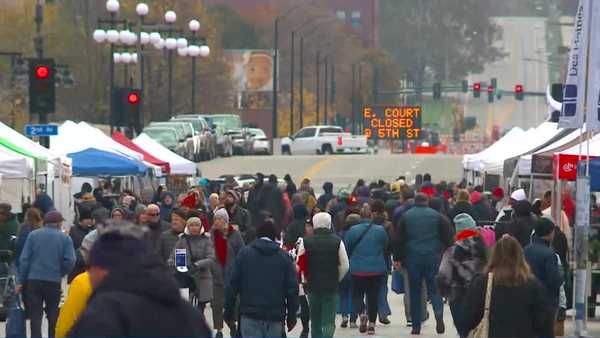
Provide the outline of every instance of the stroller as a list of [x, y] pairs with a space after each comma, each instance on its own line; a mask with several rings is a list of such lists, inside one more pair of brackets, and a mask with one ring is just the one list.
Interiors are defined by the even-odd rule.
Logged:
[[11, 267], [10, 262], [13, 255], [12, 251], [8, 250], [0, 250], [0, 321], [5, 321], [10, 307], [11, 300], [14, 299], [16, 283], [16, 274], [15, 270]]

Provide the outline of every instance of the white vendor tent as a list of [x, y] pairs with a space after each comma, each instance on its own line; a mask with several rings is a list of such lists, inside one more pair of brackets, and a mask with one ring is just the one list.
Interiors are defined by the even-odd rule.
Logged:
[[136, 145], [145, 150], [156, 158], [169, 163], [172, 175], [187, 175], [194, 176], [197, 171], [196, 164], [174, 153], [149, 137], [143, 133], [133, 140]]
[[493, 153], [502, 149], [508, 145], [514, 144], [515, 140], [520, 139], [525, 132], [519, 127], [514, 127], [501, 138], [487, 148], [480, 152], [475, 154], [468, 154], [464, 155], [463, 160], [464, 169], [475, 171], [480, 171], [482, 161], [486, 158], [492, 156]]

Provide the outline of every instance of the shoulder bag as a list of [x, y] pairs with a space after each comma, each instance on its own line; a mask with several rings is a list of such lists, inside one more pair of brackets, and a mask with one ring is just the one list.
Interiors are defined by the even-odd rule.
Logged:
[[488, 275], [486, 291], [483, 317], [481, 321], [478, 326], [469, 333], [469, 338], [489, 338], [489, 317], [493, 284], [493, 273], [490, 272]]
[[354, 252], [354, 250], [355, 250], [372, 227], [373, 225], [372, 221], [368, 226], [361, 234], [358, 238], [356, 242], [349, 251], [350, 253], [349, 257], [350, 259]]

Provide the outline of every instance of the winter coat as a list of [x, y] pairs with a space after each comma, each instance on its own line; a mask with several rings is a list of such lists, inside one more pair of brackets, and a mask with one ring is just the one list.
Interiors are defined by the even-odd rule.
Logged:
[[75, 277], [72, 281], [68, 289], [68, 293], [64, 303], [60, 308], [60, 312], [56, 326], [55, 335], [56, 338], [61, 338], [66, 337], [68, 333], [81, 315], [85, 309], [92, 292], [92, 287], [90, 277], [88, 272], [84, 272]]
[[273, 216], [276, 225], [279, 226], [282, 222], [285, 212], [285, 208], [283, 204], [282, 193], [276, 185], [272, 184], [268, 184], [263, 187], [257, 207], [258, 206], [259, 210], [264, 210], [270, 212]]
[[147, 224], [146, 228], [147, 228], [144, 236], [150, 251], [152, 253], [160, 256], [161, 244], [161, 234], [170, 229], [171, 229], [171, 224], [161, 219], [158, 223]]
[[[215, 254], [215, 259], [213, 262], [212, 273], [214, 285], [223, 286], [227, 285], [232, 275], [236, 257], [244, 246], [244, 241], [239, 231], [229, 231], [226, 235], [227, 243], [227, 256], [224, 267], [221, 265], [216, 257], [216, 251]], [[211, 238], [214, 246], [215, 237], [214, 232], [217, 231], [213, 228], [211, 231]]]
[[[168, 193], [163, 193], [161, 197], [160, 210], [160, 218], [165, 221], [169, 221], [170, 219], [170, 215], [174, 207], [175, 199], [175, 198], [173, 194], [166, 192]], [[167, 196], [171, 197], [172, 201], [173, 204], [169, 205], [165, 204], [165, 199]]]
[[32, 231], [35, 230], [32, 225], [24, 223], [19, 227], [18, 234], [15, 249], [14, 261], [17, 267], [19, 267], [19, 260], [27, 238]]
[[393, 224], [397, 226], [403, 214], [409, 210], [414, 206], [414, 200], [411, 199], [401, 204], [397, 207], [394, 209], [392, 221], [393, 221]]
[[334, 194], [331, 192], [327, 192], [319, 197], [317, 200], [317, 205], [321, 210], [325, 210], [325, 209], [327, 205], [331, 200], [336, 198]]
[[530, 242], [532, 232], [535, 224], [537, 220], [535, 216], [531, 215], [529, 216], [514, 216], [508, 223], [500, 224], [495, 228], [496, 234], [496, 238], [499, 240], [504, 234], [508, 234], [512, 236], [517, 239], [523, 248], [527, 246]]
[[449, 301], [462, 300], [465, 296], [469, 286], [477, 274], [481, 273], [486, 263], [486, 248], [482, 239], [476, 231], [472, 230], [466, 230], [457, 234], [457, 238], [465, 238], [458, 240], [444, 252], [438, 273], [436, 277], [436, 283], [441, 295], [449, 298]]
[[477, 220], [477, 215], [474, 210], [472, 205], [469, 202], [465, 201], [458, 201], [453, 208], [450, 209], [448, 213], [448, 217], [450, 221], [453, 225], [454, 227], [453, 221], [454, 219], [458, 214], [465, 213], [469, 215], [476, 220]]
[[396, 236], [394, 252], [394, 261], [401, 261], [416, 256], [423, 256], [434, 255], [440, 258], [447, 247], [452, 246], [452, 230], [447, 218], [436, 211], [426, 206], [415, 205], [401, 217], [396, 230]]
[[[194, 236], [185, 234], [182, 234], [175, 246], [175, 249], [187, 249], [187, 265], [191, 276], [194, 281], [196, 296], [200, 302], [207, 302], [213, 299], [213, 282], [212, 271], [215, 258], [214, 246], [211, 238], [206, 234]], [[175, 251], [173, 251], [172, 257], [169, 261], [169, 266], [175, 266]]]
[[531, 244], [525, 247], [524, 254], [531, 268], [532, 272], [537, 278], [546, 288], [546, 297], [552, 306], [558, 306], [559, 290], [564, 281], [564, 277], [558, 264], [558, 261], [554, 249], [550, 247], [550, 243], [541, 238], [534, 236]]
[[164, 265], [157, 256], [135, 257], [140, 261], [110, 272], [107, 277], [93, 293], [84, 312], [68, 335], [70, 337], [196, 337], [210, 338], [212, 334], [206, 323], [203, 314], [197, 310], [189, 303], [182, 299], [177, 285], [173, 277], [164, 271]]
[[[385, 258], [385, 250], [388, 244], [389, 240], [387, 233], [382, 225], [375, 224], [368, 220], [364, 220], [359, 224], [354, 226], [347, 231], [344, 240], [350, 262], [350, 268], [349, 272], [354, 275], [364, 273], [378, 273], [383, 274], [387, 272], [387, 268]], [[371, 223], [371, 227], [359, 243], [359, 237], [366, 231]]]
[[165, 263], [171, 258], [174, 252], [175, 247], [180, 238], [180, 233], [176, 233], [171, 229], [163, 232], [160, 236], [160, 255]]
[[[537, 279], [533, 278], [523, 285], [516, 287], [508, 287], [495, 285], [492, 290], [489, 323], [489, 337], [496, 338], [539, 337], [543, 331], [549, 317], [546, 295], [543, 287]], [[467, 293], [463, 307], [463, 331], [468, 332], [474, 329], [481, 321], [483, 317], [487, 282], [487, 276], [480, 275], [474, 279]]]
[[4, 224], [0, 224], [0, 250], [8, 250], [13, 251], [13, 246], [11, 242], [12, 237], [17, 235], [18, 223], [17, 219], [15, 215], [11, 215], [11, 216]]
[[295, 266], [291, 258], [287, 253], [280, 249], [277, 243], [269, 240], [257, 239], [241, 250], [236, 259], [231, 281], [226, 288], [224, 318], [233, 319], [237, 296], [239, 295], [239, 311], [241, 316], [245, 316], [256, 320], [282, 322], [287, 316], [288, 320], [296, 317], [299, 302], [298, 297], [299, 290]]
[[72, 240], [60, 230], [53, 227], [45, 226], [42, 228], [31, 232], [27, 239], [20, 258], [19, 276], [19, 280], [22, 284], [28, 280], [34, 280], [60, 283], [61, 279], [69, 273], [73, 268], [76, 261], [75, 252], [73, 248]]
[[493, 212], [491, 207], [486, 201], [482, 199], [482, 200], [476, 203], [472, 206], [474, 214], [473, 218], [474, 218], [475, 221], [490, 221], [494, 220], [495, 213]]
[[229, 219], [230, 217], [229, 224], [237, 225], [241, 233], [245, 243], [249, 243], [255, 239], [256, 233], [256, 227], [254, 226], [252, 217], [249, 211], [239, 206], [237, 206], [234, 211], [228, 211]]
[[73, 241], [73, 245], [75, 250], [79, 249], [83, 240], [83, 239], [87, 234], [93, 230], [93, 227], [91, 227], [75, 225], [76, 226], [72, 226], [69, 230], [69, 235]]

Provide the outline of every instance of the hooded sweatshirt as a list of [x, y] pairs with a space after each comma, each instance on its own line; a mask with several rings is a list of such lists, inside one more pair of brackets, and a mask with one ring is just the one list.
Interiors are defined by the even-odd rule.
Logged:
[[163, 263], [153, 257], [140, 257], [111, 271], [107, 277], [93, 293], [85, 311], [68, 335], [72, 337], [212, 337], [203, 315], [190, 304], [182, 299], [175, 280], [165, 271]]
[[288, 320], [295, 318], [298, 308], [298, 295], [299, 291], [296, 270], [290, 256], [279, 248], [278, 244], [272, 241], [264, 239], [256, 239], [249, 245], [243, 248], [238, 255], [231, 280], [226, 289], [225, 302], [225, 319], [233, 319], [233, 315], [237, 296], [241, 297], [239, 310], [241, 315], [257, 320], [278, 322], [282, 322], [287, 316]]
[[[171, 212], [173, 210], [175, 201], [174, 195], [168, 192], [164, 192], [161, 197], [160, 210], [160, 215], [161, 219], [165, 221], [169, 221]], [[171, 198], [173, 202], [169, 205], [165, 204], [165, 199], [167, 196], [171, 197]]]

